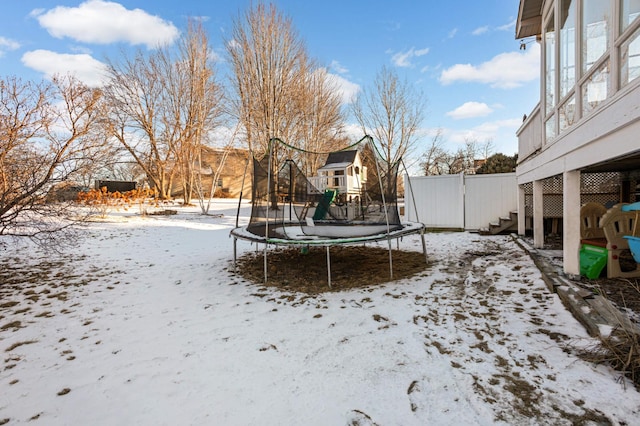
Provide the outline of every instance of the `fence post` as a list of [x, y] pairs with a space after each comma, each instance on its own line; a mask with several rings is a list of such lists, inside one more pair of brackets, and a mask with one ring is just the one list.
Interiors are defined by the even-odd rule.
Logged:
[[461, 199], [461, 208], [459, 213], [460, 215], [459, 219], [463, 230], [466, 229], [465, 212], [466, 207], [465, 186], [465, 177], [464, 172], [460, 172], [460, 177], [459, 186], [460, 184], [459, 192]]

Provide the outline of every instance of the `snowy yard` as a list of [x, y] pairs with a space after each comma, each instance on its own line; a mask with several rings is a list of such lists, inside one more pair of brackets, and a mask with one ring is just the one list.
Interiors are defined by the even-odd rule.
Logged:
[[[181, 209], [176, 216], [144, 217], [121, 211], [88, 226], [86, 238], [64, 254], [46, 253], [28, 246], [9, 246], [0, 256], [0, 424], [85, 425], [135, 424], [140, 425], [348, 425], [637, 424], [640, 413], [640, 394], [615, 371], [585, 362], [576, 356], [575, 349], [597, 344], [554, 295], [549, 293], [530, 257], [508, 236], [486, 237], [468, 233], [435, 233], [426, 235], [430, 266], [413, 278], [374, 287], [311, 296], [286, 292], [245, 281], [232, 273], [232, 240], [228, 235], [235, 222], [236, 200], [215, 200], [220, 218], [199, 216], [197, 208]], [[401, 249], [421, 251], [420, 237], [414, 235], [401, 241]], [[255, 246], [239, 240], [239, 251], [255, 250]], [[242, 211], [247, 222], [248, 205]]]

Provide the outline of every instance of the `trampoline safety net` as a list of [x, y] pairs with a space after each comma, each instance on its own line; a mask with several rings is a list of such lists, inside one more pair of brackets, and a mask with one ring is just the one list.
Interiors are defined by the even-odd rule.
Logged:
[[295, 240], [317, 237], [326, 238], [354, 238], [391, 232], [402, 228], [397, 205], [397, 178], [400, 161], [394, 164], [389, 164], [380, 158], [369, 136], [344, 150], [327, 153], [325, 165], [319, 168], [314, 177], [305, 176], [295, 161], [288, 159], [277, 161], [274, 153], [274, 145], [284, 143], [275, 139], [271, 141], [269, 152], [261, 159], [253, 159], [252, 209], [247, 231], [259, 237]]

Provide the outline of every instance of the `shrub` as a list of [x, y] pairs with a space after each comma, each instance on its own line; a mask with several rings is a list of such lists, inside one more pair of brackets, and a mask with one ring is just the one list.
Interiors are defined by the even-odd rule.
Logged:
[[77, 201], [82, 204], [96, 210], [96, 211], [103, 219], [111, 209], [117, 209], [121, 208], [126, 210], [136, 203], [139, 207], [140, 213], [144, 215], [147, 214], [147, 208], [149, 205], [158, 207], [159, 203], [156, 191], [145, 189], [136, 189], [124, 192], [108, 192], [106, 187], [101, 187], [100, 190], [92, 189], [86, 192], [80, 192], [77, 196]]

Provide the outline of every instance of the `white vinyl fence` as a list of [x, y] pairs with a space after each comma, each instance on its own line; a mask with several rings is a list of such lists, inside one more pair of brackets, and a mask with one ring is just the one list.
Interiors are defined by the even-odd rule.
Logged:
[[[500, 217], [508, 217], [510, 212], [517, 210], [517, 187], [515, 173], [505, 173], [502, 174], [466, 175], [461, 174], [453, 175], [409, 177], [405, 175], [405, 218], [410, 221], [418, 221], [424, 223], [427, 228], [456, 228], [468, 230], [476, 230], [488, 227], [490, 222], [497, 222]], [[409, 189], [409, 183], [413, 191], [413, 200]]]

